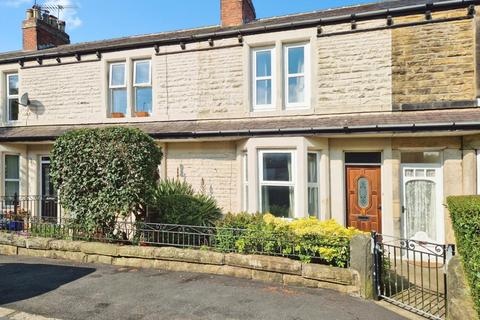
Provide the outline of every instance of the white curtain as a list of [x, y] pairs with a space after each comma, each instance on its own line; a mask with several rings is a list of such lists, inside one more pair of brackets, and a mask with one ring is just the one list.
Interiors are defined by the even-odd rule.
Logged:
[[406, 235], [409, 239], [419, 232], [425, 232], [430, 239], [436, 239], [436, 218], [435, 183], [427, 180], [415, 180], [411, 181], [408, 181], [405, 186], [405, 214], [404, 218], [406, 229]]

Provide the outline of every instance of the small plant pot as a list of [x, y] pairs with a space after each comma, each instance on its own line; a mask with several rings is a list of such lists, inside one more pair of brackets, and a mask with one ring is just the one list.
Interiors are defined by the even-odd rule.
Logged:
[[112, 112], [111, 115], [112, 118], [124, 118], [125, 116], [125, 114], [120, 112]]
[[8, 223], [8, 230], [11, 231], [22, 231], [24, 227], [24, 223], [20, 221], [12, 221]]
[[148, 117], [150, 116], [149, 112], [145, 112], [141, 111], [143, 112], [135, 112], [135, 117]]

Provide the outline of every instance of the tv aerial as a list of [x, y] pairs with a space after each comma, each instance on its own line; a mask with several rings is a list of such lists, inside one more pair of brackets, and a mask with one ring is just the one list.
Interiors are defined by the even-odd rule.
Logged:
[[42, 2], [35, 0], [34, 1], [33, 9], [34, 8], [38, 9], [43, 13], [49, 14], [52, 12], [56, 12], [57, 16], [56, 17], [60, 19], [60, 15], [64, 10], [69, 9], [74, 9], [78, 8], [77, 6], [73, 5], [65, 5], [58, 3], [58, 0], [56, 1], [46, 1]]

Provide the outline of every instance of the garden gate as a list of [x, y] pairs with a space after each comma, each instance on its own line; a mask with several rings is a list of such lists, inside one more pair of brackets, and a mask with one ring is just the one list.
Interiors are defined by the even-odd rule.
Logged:
[[411, 239], [400, 239], [380, 234], [372, 233], [374, 293], [377, 299], [383, 299], [391, 303], [430, 319], [445, 319], [447, 311], [446, 295], [447, 291], [447, 277], [446, 270], [448, 261], [454, 253], [454, 246], [420, 241]]

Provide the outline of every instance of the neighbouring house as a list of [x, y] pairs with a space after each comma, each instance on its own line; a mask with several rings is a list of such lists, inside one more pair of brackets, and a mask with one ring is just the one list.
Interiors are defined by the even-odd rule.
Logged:
[[[221, 0], [221, 24], [216, 26], [92, 42], [71, 44], [63, 22], [36, 7], [28, 9], [23, 26], [23, 50], [0, 54], [0, 132], [1, 174], [0, 195], [54, 195], [49, 179], [49, 152], [56, 137], [71, 129], [119, 125], [139, 128], [154, 137], [163, 149], [165, 157], [159, 170], [162, 177], [179, 177], [212, 194], [225, 211], [271, 212], [276, 215], [296, 218], [310, 215], [325, 219], [332, 218], [345, 225], [392, 235], [441, 242], [454, 242], [451, 224], [444, 205], [446, 195], [477, 194], [480, 144], [479, 18], [476, 14], [480, 1], [443, 1], [409, 0], [389, 1], [257, 20], [252, 0]], [[49, 206], [42, 205], [35, 214], [44, 215]]]

